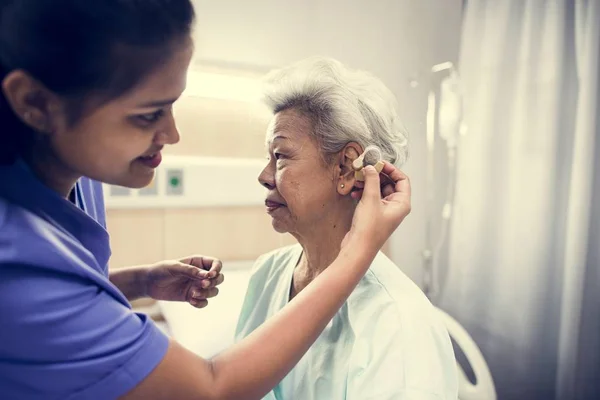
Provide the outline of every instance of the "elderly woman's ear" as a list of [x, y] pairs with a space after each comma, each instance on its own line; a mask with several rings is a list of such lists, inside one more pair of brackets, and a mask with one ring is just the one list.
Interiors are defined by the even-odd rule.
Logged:
[[353, 161], [357, 159], [363, 151], [362, 146], [355, 142], [351, 142], [346, 145], [339, 155], [339, 172], [337, 188], [338, 193], [343, 196], [347, 196], [351, 193], [355, 183], [355, 179], [354, 170], [352, 166]]

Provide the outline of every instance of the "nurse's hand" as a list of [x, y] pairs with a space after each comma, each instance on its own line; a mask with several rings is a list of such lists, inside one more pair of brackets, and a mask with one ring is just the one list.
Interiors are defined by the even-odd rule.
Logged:
[[221, 261], [210, 257], [194, 256], [178, 260], [163, 261], [147, 267], [145, 282], [145, 295], [157, 300], [176, 301], [185, 301], [198, 308], [204, 308], [208, 303], [207, 299], [217, 296], [220, 289], [216, 287], [224, 281], [224, 277], [221, 273], [222, 265]]
[[380, 175], [371, 165], [363, 170], [365, 175], [365, 180], [364, 184], [357, 182], [351, 195], [355, 199], [360, 199], [355, 211], [351, 228], [342, 242], [342, 247], [349, 245], [353, 247], [357, 244], [366, 244], [368, 249], [374, 249], [379, 250], [389, 238], [394, 231], [411, 211], [411, 188], [409, 178], [392, 164], [386, 162]]

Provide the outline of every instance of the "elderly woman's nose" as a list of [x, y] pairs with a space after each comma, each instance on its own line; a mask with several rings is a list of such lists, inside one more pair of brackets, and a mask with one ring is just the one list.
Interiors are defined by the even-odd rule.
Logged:
[[275, 182], [273, 174], [268, 171], [268, 168], [265, 168], [261, 173], [258, 178], [259, 183], [266, 188], [270, 190], [272, 190], [275, 186]]

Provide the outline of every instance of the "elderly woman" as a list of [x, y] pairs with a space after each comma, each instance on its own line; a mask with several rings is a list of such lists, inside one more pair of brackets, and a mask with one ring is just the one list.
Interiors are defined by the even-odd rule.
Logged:
[[[265, 204], [276, 232], [293, 234], [299, 244], [274, 251], [259, 258], [254, 267], [237, 327], [236, 340], [247, 336], [299, 293], [334, 260], [350, 227], [357, 202], [351, 194], [357, 188], [352, 163], [368, 145], [378, 145], [385, 160], [397, 165], [402, 164], [407, 156], [407, 138], [396, 112], [394, 96], [379, 80], [366, 73], [347, 69], [335, 60], [313, 58], [269, 74], [266, 100], [275, 115], [267, 133], [269, 161], [258, 180], [268, 191]], [[430, 302], [413, 282], [409, 280], [393, 262], [380, 252], [369, 271], [317, 341], [299, 363], [265, 399], [291, 400], [394, 399], [457, 399], [457, 382], [454, 354], [448, 334]]]

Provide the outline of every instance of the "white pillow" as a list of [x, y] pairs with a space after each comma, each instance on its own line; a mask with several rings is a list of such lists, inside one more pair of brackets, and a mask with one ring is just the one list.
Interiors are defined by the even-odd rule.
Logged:
[[159, 305], [169, 328], [171, 336], [186, 348], [204, 358], [212, 357], [233, 344], [235, 331], [238, 319], [244, 299], [253, 262], [224, 262], [224, 271], [225, 281], [219, 287], [219, 295], [209, 300], [208, 306], [203, 309], [196, 309], [187, 303], [159, 301]]

